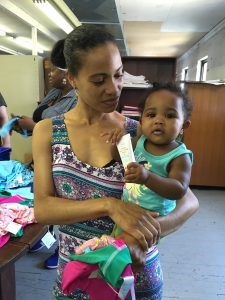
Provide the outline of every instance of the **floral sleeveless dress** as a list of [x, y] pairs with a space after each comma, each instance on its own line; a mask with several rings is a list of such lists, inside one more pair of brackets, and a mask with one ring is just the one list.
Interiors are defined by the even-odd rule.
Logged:
[[[52, 118], [53, 125], [52, 146], [53, 155], [52, 172], [55, 188], [56, 196], [80, 201], [92, 198], [110, 197], [121, 198], [124, 183], [123, 168], [119, 162], [112, 162], [101, 168], [94, 167], [79, 160], [73, 152], [71, 148], [63, 115], [56, 117]], [[83, 243], [84, 241], [103, 234], [111, 234], [114, 224], [112, 220], [108, 217], [102, 217], [97, 219], [68, 225], [59, 225], [59, 259], [56, 283], [53, 291], [54, 299], [62, 300], [67, 299], [86, 300], [90, 298], [84, 291], [77, 289], [67, 296], [62, 293], [61, 284], [62, 273], [66, 264], [69, 260], [68, 255], [74, 253], [74, 248]], [[162, 287], [162, 274], [158, 256], [158, 251], [153, 250], [150, 255], [143, 272], [137, 273], [136, 292], [137, 299], [161, 299]], [[125, 122], [125, 127], [127, 131], [132, 136], [136, 135], [137, 125], [137, 121], [127, 118]]]

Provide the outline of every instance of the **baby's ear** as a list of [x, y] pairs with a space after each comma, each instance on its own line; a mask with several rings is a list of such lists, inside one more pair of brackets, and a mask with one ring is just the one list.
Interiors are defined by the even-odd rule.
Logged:
[[186, 129], [191, 125], [191, 121], [189, 119], [185, 121], [182, 128], [185, 129]]

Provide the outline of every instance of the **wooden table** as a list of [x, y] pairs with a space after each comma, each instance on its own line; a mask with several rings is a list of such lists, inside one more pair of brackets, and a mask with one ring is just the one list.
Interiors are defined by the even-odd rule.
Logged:
[[15, 262], [29, 251], [37, 241], [41, 239], [47, 231], [48, 227], [43, 225], [37, 224], [32, 224], [25, 227], [23, 236], [19, 238], [12, 239], [5, 245], [0, 249], [0, 300], [16, 300], [16, 291], [15, 270]]

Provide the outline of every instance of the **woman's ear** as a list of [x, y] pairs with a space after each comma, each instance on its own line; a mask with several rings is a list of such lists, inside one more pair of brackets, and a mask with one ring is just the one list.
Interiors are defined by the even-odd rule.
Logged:
[[76, 89], [76, 81], [74, 75], [69, 72], [67, 73], [67, 77], [69, 81], [71, 86], [75, 89]]
[[191, 121], [188, 119], [187, 121], [186, 119], [183, 125], [182, 129], [186, 129], [191, 125]]

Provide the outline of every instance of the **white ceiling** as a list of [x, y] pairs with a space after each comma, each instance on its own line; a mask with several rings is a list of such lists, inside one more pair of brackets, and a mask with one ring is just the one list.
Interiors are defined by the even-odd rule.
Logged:
[[124, 0], [116, 0], [116, 1], [124, 27], [124, 35], [130, 55], [135, 56], [169, 56], [176, 57], [182, 54], [221, 21], [225, 18], [225, 0], [140, 0], [136, 1]]
[[[153, 56], [176, 57], [182, 54], [215, 26], [225, 18], [225, 0], [128, 0], [48, 0], [65, 14], [68, 21], [74, 27], [76, 23], [75, 15], [83, 23], [93, 23], [111, 30], [116, 37], [122, 55], [143, 56]], [[6, 47], [23, 54], [31, 54], [31, 51], [23, 48], [15, 43], [15, 37], [20, 36], [31, 38], [31, 29], [32, 25], [38, 28], [37, 34], [38, 42], [44, 50], [43, 56], [49, 56], [51, 48], [55, 41], [66, 36], [66, 33], [56, 24], [44, 15], [33, 2], [44, 2], [44, 0], [0, 0], [0, 30], [5, 30], [8, 36], [0, 36], [0, 47]]]

